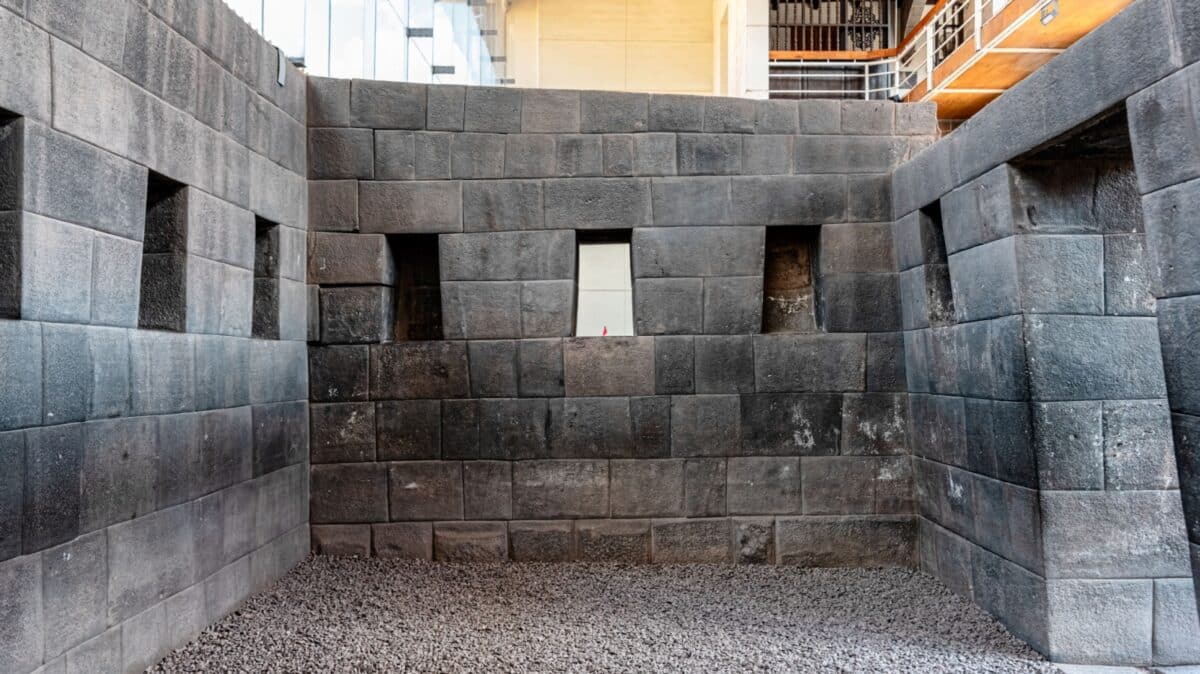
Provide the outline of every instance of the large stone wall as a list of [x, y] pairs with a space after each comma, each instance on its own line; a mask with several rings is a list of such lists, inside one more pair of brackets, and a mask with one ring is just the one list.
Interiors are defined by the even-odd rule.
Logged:
[[[1185, 521], [1190, 522], [1195, 558], [1197, 473], [1188, 394], [1196, 356], [1184, 297], [1197, 264], [1184, 224], [1186, 181], [1198, 173], [1195, 109], [1187, 92], [1194, 66], [1154, 84], [1199, 57], [1195, 22], [1200, 2], [1142, 0], [1088, 36], [894, 173], [895, 240], [901, 275], [911, 427], [925, 439], [913, 445], [923, 567], [1000, 618], [1010, 629], [1056, 661], [1108, 665], [1174, 665], [1200, 662], [1200, 637]], [[1148, 34], [1168, 36], [1149, 44], [1137, 40]], [[1173, 443], [1170, 411], [1176, 412]]]
[[[3, 0], [0, 9], [0, 328], [0, 671], [140, 671], [290, 569], [308, 552], [307, 386], [305, 360], [305, 77], [289, 66], [285, 87], [276, 84], [277, 52], [220, 2]], [[149, 219], [174, 235], [161, 250], [147, 223], [149, 193], [170, 182], [172, 211]], [[256, 264], [256, 217], [274, 223], [272, 250], [279, 264]], [[172, 331], [144, 329], [150, 305], [171, 309]]]
[[[743, 561], [833, 565], [913, 565], [916, 558], [897, 278], [891, 246], [889, 171], [930, 139], [935, 124], [930, 107], [854, 101], [772, 102], [696, 97], [476, 88], [312, 79], [309, 88], [310, 282], [320, 285], [317, 341], [310, 349], [313, 537], [319, 551], [441, 559]], [[595, 230], [622, 231], [632, 245], [634, 337], [574, 337], [577, 244]], [[803, 333], [762, 334], [765, 243], [774, 227], [802, 225], [811, 237], [817, 305]], [[416, 232], [435, 235], [443, 341], [410, 341], [396, 337], [405, 255]]]

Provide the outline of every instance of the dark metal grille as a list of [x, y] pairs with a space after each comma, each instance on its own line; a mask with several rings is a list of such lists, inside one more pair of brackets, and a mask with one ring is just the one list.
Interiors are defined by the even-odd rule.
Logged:
[[785, 51], [858, 51], [884, 49], [893, 46], [893, 25], [895, 14], [895, 0], [772, 0], [770, 14], [770, 49]]

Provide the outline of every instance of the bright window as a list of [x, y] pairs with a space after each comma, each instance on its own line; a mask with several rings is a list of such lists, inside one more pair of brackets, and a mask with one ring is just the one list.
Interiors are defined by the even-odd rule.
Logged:
[[576, 336], [633, 335], [632, 287], [629, 243], [580, 243], [579, 248], [579, 268], [578, 285], [579, 293], [576, 318]]

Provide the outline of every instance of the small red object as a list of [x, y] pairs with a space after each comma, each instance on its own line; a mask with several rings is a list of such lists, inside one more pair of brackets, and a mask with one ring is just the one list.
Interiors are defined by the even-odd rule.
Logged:
[[607, 330], [607, 326], [604, 326], [602, 330], [602, 336], [607, 336], [608, 331]]

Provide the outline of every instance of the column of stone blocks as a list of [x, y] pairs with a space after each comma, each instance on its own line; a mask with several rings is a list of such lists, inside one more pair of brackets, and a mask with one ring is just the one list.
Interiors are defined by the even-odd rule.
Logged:
[[[115, 2], [0, 3], [0, 30], [9, 49], [0, 67], [0, 363], [0, 591], [6, 608], [0, 622], [0, 671], [141, 671], [298, 564], [308, 550], [307, 384], [304, 344], [293, 328], [280, 342], [250, 339], [255, 214], [291, 228], [281, 275], [301, 283], [305, 226], [305, 78], [288, 64], [288, 86], [275, 84], [276, 52], [221, 3]], [[188, 302], [175, 331], [138, 329], [149, 172], [179, 183], [188, 206], [175, 249], [189, 253], [178, 277]], [[302, 305], [283, 320], [306, 322]]]
[[[309, 97], [312, 248], [308, 281], [320, 284], [322, 344], [311, 349], [314, 547], [323, 552], [447, 558], [608, 559], [671, 561], [781, 561], [808, 565], [913, 564], [915, 537], [902, 356], [892, 247], [876, 245], [891, 212], [887, 170], [933, 134], [932, 108], [922, 105], [901, 113], [893, 103], [759, 102], [674, 96], [427, 86], [313, 79]], [[831, 226], [827, 264], [837, 335], [761, 335], [764, 226]], [[391, 342], [375, 329], [385, 307], [327, 317], [329, 292], [388, 285], [394, 261], [386, 240], [415, 232], [438, 236], [444, 342]], [[586, 230], [630, 231], [638, 338], [572, 338], [576, 232]], [[861, 296], [874, 297], [878, 316], [852, 312]], [[863, 161], [848, 167], [844, 152], [857, 153]]]

